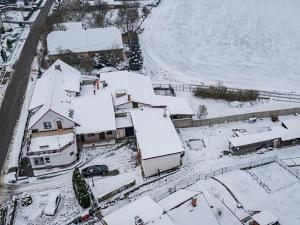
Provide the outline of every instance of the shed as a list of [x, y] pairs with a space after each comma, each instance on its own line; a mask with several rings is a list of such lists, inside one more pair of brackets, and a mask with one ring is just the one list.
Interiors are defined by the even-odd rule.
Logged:
[[268, 211], [263, 211], [261, 212], [256, 214], [252, 216], [253, 221], [252, 225], [279, 225], [279, 218], [275, 216], [275, 215]]

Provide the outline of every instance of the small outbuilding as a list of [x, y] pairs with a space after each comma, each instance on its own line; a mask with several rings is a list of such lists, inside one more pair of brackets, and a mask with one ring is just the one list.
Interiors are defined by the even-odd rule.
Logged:
[[279, 225], [279, 218], [270, 212], [268, 211], [263, 211], [261, 212], [256, 214], [252, 216], [253, 221], [252, 221], [251, 225]]
[[131, 115], [134, 127], [136, 139], [137, 139], [137, 146], [139, 155], [139, 159], [141, 163], [143, 172], [145, 177], [147, 177], [158, 174], [161, 172], [176, 168], [181, 165], [181, 157], [184, 153], [184, 148], [183, 150], [182, 144], [178, 136], [175, 128], [169, 116], [165, 110], [161, 109], [142, 108], [140, 109], [132, 110]]

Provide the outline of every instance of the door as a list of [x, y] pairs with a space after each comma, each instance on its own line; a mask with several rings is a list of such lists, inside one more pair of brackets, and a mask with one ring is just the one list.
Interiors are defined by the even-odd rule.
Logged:
[[57, 129], [62, 129], [62, 122], [60, 121], [56, 121], [57, 127]]
[[105, 133], [103, 132], [101, 133], [99, 133], [99, 139], [102, 140], [100, 139], [105, 139]]

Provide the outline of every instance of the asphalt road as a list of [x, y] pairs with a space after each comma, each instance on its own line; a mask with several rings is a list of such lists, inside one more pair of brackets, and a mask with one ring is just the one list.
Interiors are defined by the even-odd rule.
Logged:
[[31, 65], [36, 52], [37, 46], [39, 39], [39, 29], [44, 26], [46, 21], [47, 15], [54, 1], [55, 0], [47, 0], [47, 1], [37, 17], [31, 28], [31, 30], [26, 41], [24, 45], [19, 59], [14, 66], [15, 71], [11, 79], [10, 83], [8, 87], [0, 109], [0, 166], [2, 171], [5, 161], [13, 134], [14, 129], [16, 125], [16, 121], [18, 120], [22, 106], [31, 69]]

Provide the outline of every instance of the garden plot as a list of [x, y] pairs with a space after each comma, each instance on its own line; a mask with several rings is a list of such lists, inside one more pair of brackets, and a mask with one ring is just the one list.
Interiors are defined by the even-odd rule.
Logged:
[[248, 171], [253, 178], [259, 185], [263, 186], [266, 190], [270, 190], [270, 192], [274, 192], [290, 186], [294, 184], [299, 183], [299, 180], [293, 175], [288, 171], [278, 164], [276, 163], [273, 163], [250, 169]]
[[[82, 212], [81, 208], [78, 204], [76, 199], [74, 195], [72, 187], [68, 187], [70, 188], [66, 188], [46, 191], [31, 193], [30, 194], [32, 197], [32, 204], [28, 206], [21, 206], [19, 203], [17, 207], [15, 222], [14, 225], [33, 225], [50, 224], [54, 225], [55, 224], [67, 224], [70, 222]], [[61, 196], [61, 201], [58, 208], [55, 216], [44, 216], [44, 210], [46, 207], [48, 202], [49, 196], [52, 192], [59, 192]]]
[[300, 183], [297, 183], [281, 190], [274, 192], [268, 194], [264, 189], [255, 182], [249, 174], [244, 171], [236, 170], [216, 177], [223, 182], [233, 193], [246, 210], [258, 210], [260, 211], [267, 210], [278, 216], [282, 225], [290, 225], [299, 224], [299, 216], [300, 194], [299, 196], [300, 188]]

